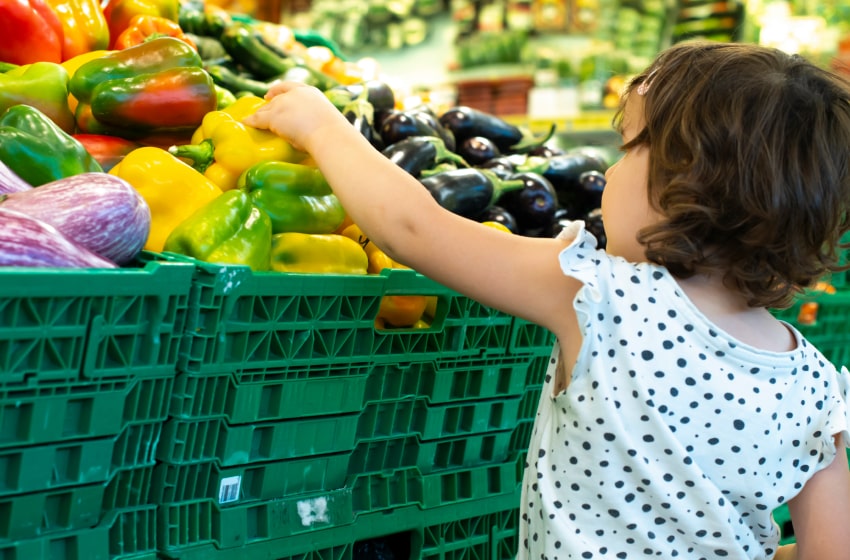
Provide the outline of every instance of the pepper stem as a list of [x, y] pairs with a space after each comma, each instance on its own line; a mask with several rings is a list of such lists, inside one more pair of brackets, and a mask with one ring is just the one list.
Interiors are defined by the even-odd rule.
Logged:
[[191, 166], [203, 174], [208, 167], [214, 163], [214, 156], [215, 148], [211, 139], [205, 139], [197, 144], [188, 144], [171, 146], [168, 150], [171, 154], [179, 158], [184, 158], [191, 161]]

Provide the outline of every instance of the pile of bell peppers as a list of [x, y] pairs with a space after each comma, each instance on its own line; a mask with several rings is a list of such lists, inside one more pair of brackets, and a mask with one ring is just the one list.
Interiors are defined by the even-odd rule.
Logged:
[[[286, 28], [235, 22], [220, 11], [199, 9], [187, 0], [110, 0], [101, 6], [96, 0], [0, 0], [0, 31], [11, 40], [0, 43], [0, 160], [33, 186], [87, 172], [107, 172], [126, 180], [143, 196], [152, 214], [145, 250], [178, 253], [209, 262], [246, 265], [255, 271], [373, 275], [385, 268], [405, 268], [385, 255], [349, 219], [324, 177], [307, 156], [273, 133], [246, 126], [242, 120], [265, 103], [262, 97], [272, 79], [303, 79], [323, 89], [359, 82], [361, 73], [324, 47], [300, 48]], [[389, 296], [380, 303], [378, 326], [418, 327], [430, 301], [422, 296]]]

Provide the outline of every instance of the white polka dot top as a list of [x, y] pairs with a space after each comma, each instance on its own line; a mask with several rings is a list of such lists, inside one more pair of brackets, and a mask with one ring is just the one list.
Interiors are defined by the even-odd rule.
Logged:
[[553, 383], [558, 347], [553, 351], [530, 442], [523, 484], [518, 559], [525, 560], [672, 558], [703, 559], [772, 559], [780, 536], [770, 514], [774, 509], [797, 494], [808, 479], [831, 461], [836, 452], [831, 435], [842, 432], [848, 442], [848, 371], [839, 372], [797, 332], [798, 349], [783, 353], [768, 352], [743, 344], [714, 326], [687, 298], [665, 268], [650, 264], [634, 264], [597, 250], [595, 239], [581, 227], [575, 240], [559, 255], [563, 272], [584, 282], [574, 301], [584, 341], [567, 390], [555, 396]]

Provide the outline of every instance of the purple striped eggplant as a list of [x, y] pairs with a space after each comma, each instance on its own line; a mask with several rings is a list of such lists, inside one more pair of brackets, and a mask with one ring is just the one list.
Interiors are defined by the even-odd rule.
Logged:
[[95, 254], [65, 237], [53, 226], [26, 214], [0, 207], [0, 266], [29, 267], [86, 268], [116, 268], [115, 264]]
[[31, 185], [21, 178], [4, 163], [5, 162], [0, 161], [0, 195], [27, 191], [32, 189]]
[[95, 253], [120, 265], [131, 261], [144, 246], [150, 231], [151, 217], [149, 207], [140, 194], [126, 181], [116, 176], [100, 172], [91, 172], [76, 175], [53, 181], [27, 191], [5, 195], [0, 202], [0, 208], [24, 213], [54, 226], [67, 238]]

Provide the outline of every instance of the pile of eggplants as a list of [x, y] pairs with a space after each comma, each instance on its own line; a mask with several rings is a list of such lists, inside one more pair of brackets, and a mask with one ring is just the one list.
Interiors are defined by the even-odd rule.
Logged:
[[[599, 209], [608, 163], [598, 150], [581, 148], [566, 151], [551, 147], [548, 143], [554, 132], [554, 126], [545, 134], [535, 136], [495, 115], [468, 106], [455, 106], [438, 115], [425, 106], [410, 110], [398, 110], [385, 103], [373, 112], [358, 110], [357, 102], [345, 108], [350, 121], [388, 158], [420, 181], [443, 207], [475, 221], [497, 221], [516, 234], [538, 237], [557, 235], [569, 220], [584, 219], [603, 247], [605, 240]], [[361, 108], [365, 93], [351, 92], [359, 99]]]

